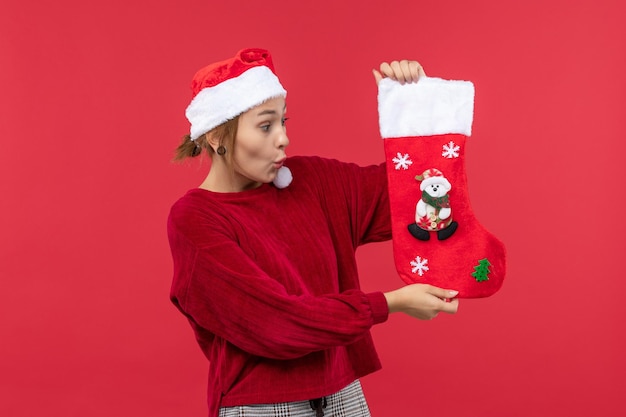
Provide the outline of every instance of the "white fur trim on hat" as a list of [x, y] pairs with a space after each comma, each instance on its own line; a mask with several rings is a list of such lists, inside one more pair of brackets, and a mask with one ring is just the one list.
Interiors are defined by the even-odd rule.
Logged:
[[205, 88], [196, 95], [186, 109], [186, 116], [191, 124], [190, 136], [193, 141], [210, 130], [252, 108], [270, 99], [281, 96], [286, 97], [286, 91], [274, 73], [267, 66], [258, 66], [249, 69], [237, 77], [226, 80], [215, 86]]
[[474, 84], [468, 81], [451, 80], [429, 77], [422, 77], [415, 83], [402, 84], [388, 78], [381, 79], [378, 86], [378, 99], [379, 125], [382, 138], [394, 138], [414, 136], [426, 136], [456, 133], [470, 136], [473, 119], [474, 97]]

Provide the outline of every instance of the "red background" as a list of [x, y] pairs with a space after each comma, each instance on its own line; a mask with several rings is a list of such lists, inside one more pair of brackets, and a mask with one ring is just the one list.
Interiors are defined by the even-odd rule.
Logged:
[[[365, 164], [382, 161], [384, 151], [377, 132], [376, 89], [370, 70], [383, 60], [420, 59], [429, 75], [473, 80], [477, 90], [474, 127], [465, 156], [474, 213], [508, 248], [508, 274], [502, 290], [490, 299], [461, 301], [459, 314], [422, 323], [398, 315], [373, 330], [385, 369], [362, 380], [374, 416], [621, 416], [626, 364], [624, 252], [624, 163], [626, 40], [621, 0], [507, 2], [496, 0], [425, 2], [297, 1], [151, 1], [3, 0], [0, 12], [0, 270], [3, 297], [0, 303], [0, 416], [205, 416], [206, 363], [186, 322], [168, 301], [171, 263], [164, 222], [172, 201], [205, 178], [206, 164], [171, 165], [172, 150], [189, 127], [183, 112], [190, 99], [189, 80], [197, 68], [251, 45], [270, 49], [288, 94], [291, 154], [317, 154]], [[364, 288], [387, 290], [402, 285], [393, 267], [390, 242], [359, 249]]]

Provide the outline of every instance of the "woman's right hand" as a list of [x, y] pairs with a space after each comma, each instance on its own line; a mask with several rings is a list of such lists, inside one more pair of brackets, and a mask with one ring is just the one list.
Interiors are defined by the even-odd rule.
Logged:
[[385, 293], [390, 313], [402, 312], [412, 317], [423, 320], [430, 320], [436, 317], [440, 311], [451, 314], [457, 313], [459, 300], [455, 298], [458, 294], [458, 291], [444, 289], [426, 284], [411, 284], [395, 290]]

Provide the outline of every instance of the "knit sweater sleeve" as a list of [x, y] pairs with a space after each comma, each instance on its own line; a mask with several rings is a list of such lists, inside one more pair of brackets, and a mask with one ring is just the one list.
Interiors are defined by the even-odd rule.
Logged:
[[295, 295], [262, 269], [242, 248], [230, 229], [222, 222], [211, 220], [210, 216], [200, 221], [189, 213], [190, 208], [180, 204], [173, 206], [168, 223], [168, 230], [174, 263], [174, 277], [171, 293], [171, 300], [196, 326], [225, 340], [253, 355], [277, 359], [289, 359], [303, 356], [311, 352], [352, 343], [364, 336], [371, 326], [387, 319], [388, 311], [385, 296], [379, 292], [366, 294], [356, 289], [335, 293], [316, 295], [306, 292]]
[[391, 239], [391, 221], [385, 164], [362, 166], [352, 163], [346, 163], [332, 159], [318, 158], [304, 158], [305, 163], [311, 164], [319, 176], [317, 186], [321, 201], [325, 204], [326, 210], [334, 216], [334, 224], [349, 226], [354, 248], [365, 243], [383, 241]]

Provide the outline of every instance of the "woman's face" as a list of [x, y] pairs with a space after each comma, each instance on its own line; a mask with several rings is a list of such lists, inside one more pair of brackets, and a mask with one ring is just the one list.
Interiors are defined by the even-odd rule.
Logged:
[[235, 179], [239, 188], [243, 190], [257, 187], [262, 183], [268, 183], [274, 181], [278, 170], [283, 164], [286, 158], [285, 148], [289, 145], [289, 140], [286, 134], [285, 121], [285, 100], [282, 96], [267, 101], [242, 114], [239, 118], [237, 134], [234, 147], [233, 160]]

